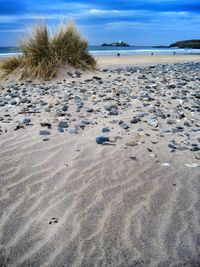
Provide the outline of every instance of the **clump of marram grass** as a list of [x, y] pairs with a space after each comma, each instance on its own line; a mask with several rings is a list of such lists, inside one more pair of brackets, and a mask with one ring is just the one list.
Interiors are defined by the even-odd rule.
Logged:
[[21, 60], [21, 58], [19, 57], [14, 56], [9, 58], [8, 58], [4, 60], [1, 62], [1, 66], [0, 66], [2, 70], [4, 70], [5, 73], [9, 74], [13, 71], [20, 66]]
[[61, 64], [63, 64], [66, 62], [72, 66], [76, 68], [87, 69], [94, 69], [96, 66], [96, 62], [94, 58], [89, 54], [87, 50], [88, 46], [88, 43], [86, 39], [82, 37], [78, 31], [77, 31], [75, 26], [72, 22], [67, 25], [61, 25], [60, 30], [59, 28], [58, 33], [53, 36], [52, 41], [52, 46], [56, 54], [56, 57]]
[[21, 72], [23, 78], [29, 78], [50, 79], [56, 76], [61, 68], [68, 66], [75, 68], [86, 70], [92, 70], [96, 68], [96, 62], [92, 55], [87, 51], [88, 45], [87, 41], [83, 38], [72, 23], [65, 25], [61, 25], [56, 34], [51, 37], [49, 35], [47, 27], [45, 24], [35, 26], [31, 34], [28, 35], [25, 41], [21, 43], [20, 48], [22, 55], [18, 57], [13, 57], [6, 59], [3, 63], [1, 67], [5, 74], [11, 74], [17, 71]]

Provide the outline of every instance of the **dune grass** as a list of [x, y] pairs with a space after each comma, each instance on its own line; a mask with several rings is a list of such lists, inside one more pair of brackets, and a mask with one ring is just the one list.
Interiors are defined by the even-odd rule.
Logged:
[[74, 24], [71, 22], [65, 25], [61, 25], [56, 33], [52, 36], [50, 36], [46, 24], [36, 25], [33, 30], [20, 45], [20, 49], [22, 53], [22, 55], [18, 57], [12, 57], [7, 59], [2, 62], [1, 69], [5, 72], [6, 76], [15, 72], [21, 72], [23, 78], [29, 78], [50, 79], [57, 76], [61, 68], [69, 66], [77, 69], [88, 70], [94, 70], [96, 67], [96, 62], [92, 55], [87, 51], [88, 43], [86, 39], [82, 37], [76, 28]]

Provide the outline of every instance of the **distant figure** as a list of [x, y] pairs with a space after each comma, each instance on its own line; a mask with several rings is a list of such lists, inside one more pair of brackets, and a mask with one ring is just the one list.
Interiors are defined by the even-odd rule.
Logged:
[[117, 56], [120, 57], [120, 53], [117, 53]]
[[153, 56], [153, 52], [151, 52], [151, 56]]
[[174, 55], [177, 53], [174, 51], [173, 54]]

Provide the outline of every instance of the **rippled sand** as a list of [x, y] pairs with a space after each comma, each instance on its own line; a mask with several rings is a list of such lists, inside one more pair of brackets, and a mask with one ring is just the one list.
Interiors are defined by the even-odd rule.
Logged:
[[[113, 146], [99, 146], [94, 141], [99, 128], [90, 129], [77, 136], [61, 135], [54, 133], [50, 142], [43, 142], [37, 134], [37, 125], [24, 131], [13, 132], [1, 137], [0, 165], [1, 175], [1, 186], [0, 190], [1, 209], [0, 233], [1, 243], [1, 266], [168, 266], [199, 266], [200, 229], [199, 224], [199, 195], [200, 191], [199, 176], [199, 168], [193, 169], [182, 167], [186, 159], [179, 155], [173, 155], [169, 153], [163, 143], [160, 148], [162, 152], [158, 162], [138, 147], [124, 149], [123, 145]], [[160, 165], [167, 160], [173, 162], [169, 168]], [[138, 161], [133, 161], [129, 157], [134, 154], [138, 154]]]
[[[112, 136], [123, 136], [113, 145], [98, 145], [95, 141], [96, 136], [100, 134], [101, 128], [107, 125], [111, 118], [97, 117], [98, 125], [94, 124], [82, 131], [77, 135], [71, 135], [67, 132], [60, 134], [55, 126], [51, 131], [51, 139], [45, 143], [39, 135], [41, 118], [36, 115], [31, 117], [33, 125], [17, 131], [10, 130], [0, 136], [0, 266], [53, 266], [86, 266], [111, 266], [166, 267], [170, 266], [177, 267], [183, 266], [192, 267], [200, 267], [200, 177], [199, 168], [190, 168], [184, 165], [194, 163], [194, 158], [190, 151], [179, 151], [175, 153], [171, 153], [167, 145], [172, 136], [160, 137], [158, 145], [152, 145], [147, 135], [141, 133], [140, 140], [146, 142], [133, 147], [124, 145], [128, 142], [134, 140], [138, 127], [134, 128], [127, 135], [119, 126], [114, 128], [110, 134]], [[126, 110], [119, 119], [129, 120], [133, 115], [132, 111]], [[156, 138], [156, 132], [143, 125], [144, 133], [151, 133], [151, 139]], [[154, 152], [147, 152], [150, 146]], [[135, 155], [137, 160], [130, 159]]]

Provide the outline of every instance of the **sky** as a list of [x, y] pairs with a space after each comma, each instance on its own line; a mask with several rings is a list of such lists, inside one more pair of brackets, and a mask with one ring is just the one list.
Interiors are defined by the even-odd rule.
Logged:
[[125, 41], [131, 45], [168, 45], [178, 40], [195, 39], [200, 39], [200, 0], [106, 0], [49, 0], [0, 0], [0, 46], [14, 46], [19, 44], [20, 40], [24, 37], [25, 33], [30, 26], [45, 20], [48, 25], [54, 29], [59, 23], [73, 20], [77, 25], [82, 34], [88, 39], [90, 45], [99, 45], [105, 42]]

